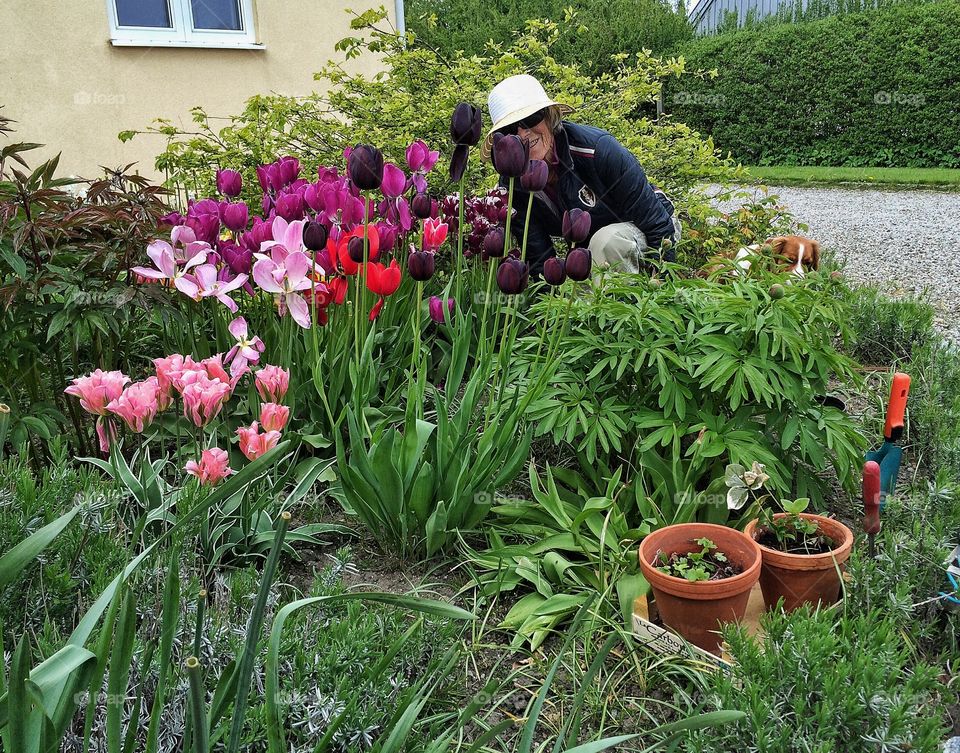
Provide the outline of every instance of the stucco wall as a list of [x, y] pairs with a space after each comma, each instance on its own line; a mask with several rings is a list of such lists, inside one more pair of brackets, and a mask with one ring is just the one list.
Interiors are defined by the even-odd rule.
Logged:
[[[140, 173], [154, 177], [153, 158], [163, 147], [163, 137], [141, 135], [125, 145], [116, 138], [119, 130], [142, 129], [159, 116], [189, 128], [191, 107], [201, 105], [211, 114], [227, 115], [239, 111], [246, 97], [258, 93], [307, 94], [321, 86], [312, 77], [329, 58], [341, 58], [334, 50], [335, 42], [350, 33], [347, 6], [359, 12], [382, 3], [369, 0], [257, 0], [254, 4], [255, 28], [262, 50], [154, 47], [119, 47], [111, 44], [106, 0], [3, 0], [0, 4], [0, 29], [4, 29], [3, 64], [0, 68], [0, 101], [5, 115], [17, 121], [12, 139], [48, 144], [43, 157], [62, 151], [60, 175], [95, 176], [99, 164], [113, 167], [137, 161]], [[347, 69], [373, 71], [379, 63], [373, 57], [350, 60]], [[387, 8], [393, 17], [393, 2], [385, 2]]]

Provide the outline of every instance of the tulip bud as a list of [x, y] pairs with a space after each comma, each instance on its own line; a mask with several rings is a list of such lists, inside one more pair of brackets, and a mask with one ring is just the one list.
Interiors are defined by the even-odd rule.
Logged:
[[384, 162], [382, 151], [372, 145], [360, 144], [353, 148], [348, 159], [348, 175], [355, 186], [361, 190], [371, 190], [379, 188], [383, 180]]
[[239, 195], [242, 189], [242, 178], [239, 172], [233, 170], [226, 169], [222, 170], [218, 170], [216, 176], [216, 182], [218, 191], [225, 196], [233, 198]]
[[354, 263], [361, 263], [365, 261], [364, 256], [364, 245], [363, 238], [354, 236], [349, 239], [348, 244], [348, 252], [351, 259]]
[[565, 239], [572, 244], [582, 243], [589, 235], [591, 223], [591, 216], [587, 211], [575, 208], [564, 212], [562, 220], [562, 233]]
[[327, 240], [327, 231], [324, 225], [315, 221], [311, 221], [304, 226], [303, 235], [303, 243], [306, 248], [312, 251], [318, 251], [325, 247]]
[[450, 124], [450, 136], [455, 145], [475, 146], [479, 141], [482, 134], [482, 114], [478, 108], [469, 103], [461, 102], [455, 107]]
[[[443, 300], [437, 296], [430, 296], [428, 308], [431, 320], [437, 323], [441, 323], [445, 322], [444, 304]], [[452, 318], [455, 307], [455, 302], [454, 298], [448, 298], [446, 302], [446, 306]]]
[[244, 230], [246, 227], [248, 219], [248, 209], [246, 203], [240, 202], [234, 204], [230, 204], [226, 206], [223, 212], [223, 220], [225, 225], [232, 231], [237, 232]]
[[565, 264], [564, 260], [556, 257], [551, 257], [544, 262], [543, 269], [543, 276], [546, 282], [553, 286], [561, 285], [566, 280]]
[[418, 281], [424, 281], [428, 280], [433, 276], [435, 268], [435, 254], [430, 252], [414, 251], [408, 255], [408, 271], [412, 279]]
[[300, 163], [297, 158], [290, 156], [284, 156], [277, 163], [279, 168], [280, 178], [282, 185], [288, 185], [294, 182], [300, 174]]
[[413, 199], [411, 203], [411, 208], [414, 215], [421, 219], [425, 219], [431, 216], [432, 208], [432, 201], [428, 194], [422, 193], [418, 193]]
[[538, 192], [544, 190], [547, 184], [549, 177], [549, 168], [546, 162], [542, 160], [530, 160], [525, 171], [521, 177], [521, 187], [528, 192]]
[[503, 227], [495, 226], [488, 230], [483, 242], [483, 250], [488, 257], [501, 257], [504, 253], [504, 249], [505, 231]]
[[592, 255], [589, 249], [585, 248], [575, 248], [570, 250], [565, 261], [565, 272], [570, 279], [576, 281], [581, 281], [585, 280], [590, 276], [592, 265]]
[[299, 193], [283, 194], [277, 198], [276, 205], [276, 211], [279, 216], [290, 222], [302, 219], [304, 214], [303, 207], [303, 198]]
[[496, 276], [499, 289], [506, 295], [515, 295], [523, 292], [527, 287], [529, 272], [528, 265], [517, 258], [511, 256], [503, 261], [497, 270]]
[[495, 138], [491, 155], [494, 167], [501, 176], [509, 178], [521, 177], [526, 169], [529, 159], [529, 144], [515, 135], [506, 135], [496, 134], [500, 138]]

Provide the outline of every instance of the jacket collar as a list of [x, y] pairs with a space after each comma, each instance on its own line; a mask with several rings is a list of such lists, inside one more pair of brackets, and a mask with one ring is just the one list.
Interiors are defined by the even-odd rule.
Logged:
[[556, 154], [560, 163], [569, 170], [573, 170], [573, 159], [570, 150], [567, 123], [563, 120], [560, 127], [554, 134]]

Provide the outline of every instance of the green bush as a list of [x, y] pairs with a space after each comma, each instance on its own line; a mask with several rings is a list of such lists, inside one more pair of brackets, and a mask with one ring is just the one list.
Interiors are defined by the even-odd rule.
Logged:
[[[679, 43], [692, 38], [692, 30], [681, 9], [675, 10], [672, 5], [661, 0], [588, 0], [577, 5], [579, 19], [564, 24], [555, 52], [557, 60], [566, 64], [578, 64], [595, 73], [616, 70], [615, 56], [647, 48], [657, 54], [669, 54]], [[488, 41], [505, 42], [520, 32], [530, 18], [562, 19], [571, 5], [564, 0], [525, 0], [521, 2], [476, 3], [469, 0], [414, 0], [406, 4], [407, 28], [415, 34], [417, 44], [432, 48], [451, 58], [460, 50], [469, 55], [484, 55]]]
[[788, 615], [772, 611], [763, 620], [763, 638], [756, 642], [743, 628], [729, 628], [724, 632], [737, 665], [730, 671], [711, 674], [711, 704], [718, 708], [732, 708], [747, 712], [746, 719], [708, 734], [694, 733], [682, 749], [692, 752], [755, 750], [773, 753], [800, 751], [883, 751], [906, 750], [934, 753], [940, 750], [944, 713], [941, 688], [935, 667], [915, 660], [897, 625], [876, 612], [855, 617], [828, 610], [812, 613], [804, 609]]
[[955, 84], [956, 61], [960, 58], [960, 39], [954, 31], [960, 22], [960, 1], [944, 0], [933, 3], [909, 3], [803, 23], [769, 25], [697, 40], [681, 47], [688, 67], [716, 71], [716, 77], [686, 77], [669, 82], [665, 100], [668, 112], [701, 131], [712, 135], [718, 147], [747, 164], [926, 167], [960, 167], [960, 89]]
[[[826, 484], [820, 474], [832, 465], [843, 486], [853, 490], [862, 464], [863, 440], [854, 422], [840, 411], [821, 405], [817, 398], [829, 391], [833, 380], [854, 385], [858, 380], [853, 362], [833, 348], [834, 336], [845, 333], [846, 305], [824, 293], [835, 283], [821, 274], [786, 286], [786, 296], [776, 301], [767, 289], [784, 275], [765, 276], [717, 283], [703, 279], [651, 280], [612, 276], [595, 293], [571, 302], [569, 331], [561, 340], [562, 363], [548, 391], [530, 407], [529, 416], [539, 432], [571, 446], [589, 466], [630, 464], [667, 506], [677, 504], [672, 492], [701, 491], [731, 462], [750, 466], [754, 461], [766, 464], [772, 487], [781, 493], [823, 500]], [[568, 306], [565, 299], [549, 296], [534, 307], [534, 314], [549, 323], [548, 312]]]
[[911, 298], [892, 299], [873, 286], [844, 291], [849, 307], [852, 336], [847, 348], [849, 353], [860, 362], [871, 365], [885, 365], [909, 360], [916, 349], [923, 347], [934, 336], [933, 323], [933, 307], [923, 300]]

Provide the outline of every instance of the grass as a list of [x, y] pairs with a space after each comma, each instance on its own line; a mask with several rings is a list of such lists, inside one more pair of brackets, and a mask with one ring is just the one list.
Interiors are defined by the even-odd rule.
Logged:
[[753, 166], [748, 168], [751, 174], [760, 182], [776, 185], [827, 186], [848, 184], [899, 187], [927, 187], [947, 190], [960, 191], [960, 169], [934, 168], [878, 168], [862, 167], [792, 166]]

